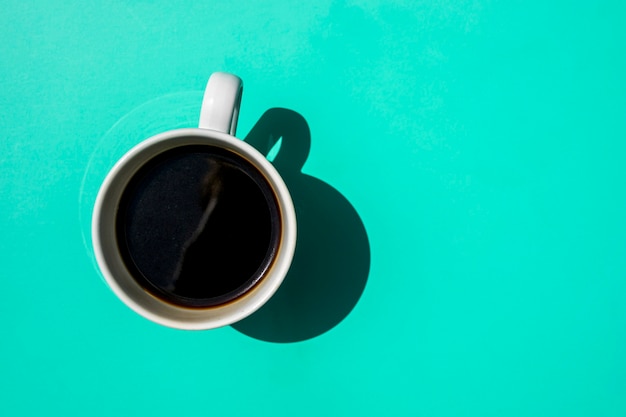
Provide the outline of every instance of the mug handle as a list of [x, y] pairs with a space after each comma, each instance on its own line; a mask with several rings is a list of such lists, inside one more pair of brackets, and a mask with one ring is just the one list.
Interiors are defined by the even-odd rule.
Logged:
[[243, 83], [240, 78], [232, 74], [221, 72], [215, 72], [210, 77], [207, 84], [204, 95], [200, 113], [199, 128], [217, 131], [229, 134], [235, 136], [238, 118], [243, 88]]

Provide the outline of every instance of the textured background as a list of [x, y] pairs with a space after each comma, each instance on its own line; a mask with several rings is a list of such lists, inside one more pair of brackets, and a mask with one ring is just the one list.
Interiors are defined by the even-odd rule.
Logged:
[[[379, 0], [294, 2], [280, 1], [4, 1], [0, 21], [0, 415], [306, 416], [330, 415], [495, 416], [626, 416], [626, 57], [626, 9], [622, 2], [520, 1], [383, 1]], [[302, 224], [296, 265], [274, 303], [239, 325], [206, 332], [183, 332], [160, 327], [132, 313], [106, 288], [93, 264], [88, 229], [91, 206], [101, 178], [122, 153], [143, 138], [170, 128], [195, 125], [206, 77], [214, 70], [232, 71], [244, 78], [245, 90], [238, 133], [267, 152], [280, 135], [270, 154], [292, 188]]]

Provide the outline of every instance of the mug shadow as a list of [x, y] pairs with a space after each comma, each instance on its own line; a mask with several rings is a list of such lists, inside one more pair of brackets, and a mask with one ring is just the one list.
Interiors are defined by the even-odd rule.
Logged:
[[281, 138], [280, 148], [273, 162], [289, 189], [294, 203], [298, 225], [298, 235], [295, 254], [291, 267], [283, 283], [275, 295], [257, 312], [232, 326], [236, 330], [251, 337], [269, 342], [284, 343], [303, 341], [321, 335], [339, 324], [355, 307], [365, 289], [370, 267], [370, 247], [365, 227], [356, 210], [342, 194], [327, 183], [300, 172], [309, 153], [311, 140], [309, 127], [303, 116], [291, 110], [279, 108], [273, 108], [264, 113], [244, 140], [266, 155]]

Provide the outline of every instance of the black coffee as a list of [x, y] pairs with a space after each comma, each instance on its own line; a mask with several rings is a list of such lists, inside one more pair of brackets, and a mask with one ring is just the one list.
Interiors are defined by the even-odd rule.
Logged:
[[174, 304], [190, 307], [206, 307], [225, 303], [241, 295], [257, 283], [273, 260], [280, 238], [280, 218], [276, 198], [266, 179], [250, 162], [235, 153], [212, 146], [195, 145], [181, 147], [164, 152], [147, 163], [133, 176], [122, 196], [117, 215], [117, 240], [126, 266], [138, 282], [154, 295]]

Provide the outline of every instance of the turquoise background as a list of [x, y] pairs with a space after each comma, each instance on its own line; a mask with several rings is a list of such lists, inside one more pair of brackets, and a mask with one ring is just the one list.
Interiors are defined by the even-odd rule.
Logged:
[[[0, 18], [0, 238], [2, 298], [0, 302], [0, 416], [222, 415], [567, 416], [626, 416], [626, 57], [626, 8], [623, 2], [519, 1], [321, 1], [298, 3], [283, 1], [174, 2], [170, 1], [4, 1]], [[94, 266], [88, 236], [89, 211], [102, 176], [119, 155], [139, 140], [162, 130], [195, 124], [206, 79], [215, 70], [233, 71], [244, 79], [245, 89], [238, 132], [244, 138], [266, 111], [277, 106], [301, 114], [310, 129], [310, 152], [301, 171], [346, 199], [364, 228], [362, 258], [352, 257], [365, 289], [349, 302], [342, 320], [300, 340], [282, 343], [231, 327], [199, 333], [163, 328], [134, 314], [111, 294]], [[312, 300], [322, 316], [328, 310], [322, 295]], [[341, 264], [349, 283], [350, 265]]]

